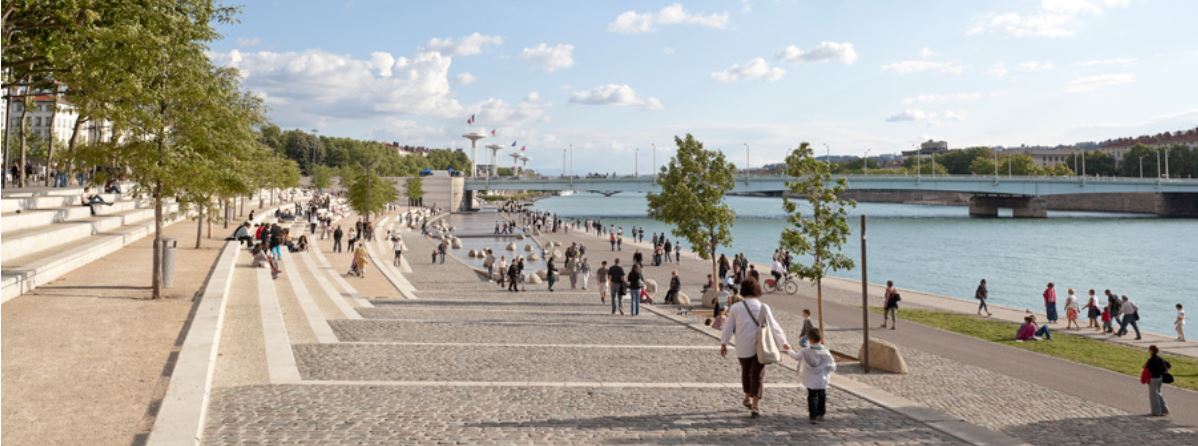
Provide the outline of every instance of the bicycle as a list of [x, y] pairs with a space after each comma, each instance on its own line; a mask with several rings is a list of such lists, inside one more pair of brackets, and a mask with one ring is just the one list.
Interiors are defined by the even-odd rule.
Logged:
[[770, 278], [765, 279], [764, 284], [765, 291], [769, 293], [775, 293], [780, 291], [784, 291], [788, 294], [793, 295], [797, 294], [799, 287], [797, 282], [792, 275], [786, 274], [780, 281]]

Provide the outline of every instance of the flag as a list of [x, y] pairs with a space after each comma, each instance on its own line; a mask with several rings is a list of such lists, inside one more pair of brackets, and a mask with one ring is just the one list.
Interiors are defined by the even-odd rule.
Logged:
[[496, 131], [494, 128], [491, 132], [491, 136], [496, 136]]
[[521, 149], [519, 149], [523, 152], [526, 151], [526, 146], [521, 146]]
[[514, 140], [511, 145], [512, 148], [516, 147], [517, 142]]
[[473, 114], [466, 120], [467, 124], [471, 125], [474, 123], [475, 119], [475, 115]]

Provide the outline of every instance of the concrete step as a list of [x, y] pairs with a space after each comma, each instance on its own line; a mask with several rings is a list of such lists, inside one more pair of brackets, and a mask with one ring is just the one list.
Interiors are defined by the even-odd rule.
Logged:
[[[7, 197], [2, 200], [3, 204], [2, 212], [6, 214], [13, 213], [19, 211], [48, 209], [75, 206], [82, 206], [81, 194], [75, 194], [73, 195], [34, 196], [19, 198], [11, 198]], [[99, 194], [105, 201], [110, 202], [126, 201], [132, 199], [132, 195], [126, 194]]]
[[44, 226], [59, 222], [73, 221], [87, 218], [91, 216], [89, 207], [79, 206], [38, 210], [27, 210], [16, 213], [5, 212], [0, 218], [0, 233], [7, 234], [40, 226]]
[[[153, 219], [153, 210], [133, 207], [133, 202], [120, 202], [125, 210], [110, 214], [87, 217], [81, 220], [56, 223], [9, 232], [5, 230], [0, 246], [5, 265], [9, 264], [9, 259], [18, 259], [79, 241], [93, 235], [115, 230], [126, 225], [136, 224]], [[171, 213], [178, 207], [173, 203], [165, 209]]]
[[[77, 268], [104, 257], [145, 236], [153, 234], [154, 222], [151, 218], [138, 223], [119, 227], [111, 231], [90, 236], [75, 243], [51, 250], [43, 250], [37, 254], [11, 259], [5, 254], [1, 284], [0, 302], [4, 302], [28, 292], [39, 286], [53, 281]], [[171, 224], [178, 220], [168, 220], [166, 224]]]

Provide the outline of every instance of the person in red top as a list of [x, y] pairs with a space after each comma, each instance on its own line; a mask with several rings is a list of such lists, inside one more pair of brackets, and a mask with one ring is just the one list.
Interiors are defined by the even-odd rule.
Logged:
[[1056, 324], [1058, 318], [1056, 303], [1056, 294], [1053, 282], [1049, 282], [1046, 289], [1043, 294], [1046, 310], [1046, 318], [1048, 323]]

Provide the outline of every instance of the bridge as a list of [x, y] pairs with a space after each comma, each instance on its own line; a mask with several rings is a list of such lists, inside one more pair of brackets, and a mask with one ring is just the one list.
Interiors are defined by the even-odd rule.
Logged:
[[[1198, 179], [1166, 179], [1136, 178], [948, 175], [931, 176], [891, 175], [840, 175], [832, 178], [846, 180], [849, 190], [927, 191], [971, 193], [970, 215], [982, 217], [997, 216], [999, 208], [1011, 208], [1015, 217], [1028, 218], [1046, 218], [1047, 210], [1043, 196], [1054, 195], [1089, 194], [1150, 193], [1158, 195], [1157, 214], [1164, 216], [1179, 216], [1198, 217]], [[611, 178], [504, 178], [498, 179], [466, 178], [465, 191], [585, 191], [609, 194], [621, 192], [655, 192], [660, 189], [653, 176], [631, 176]], [[738, 178], [732, 193], [779, 192], [788, 190], [786, 184], [793, 179], [785, 176], [755, 176]]]

